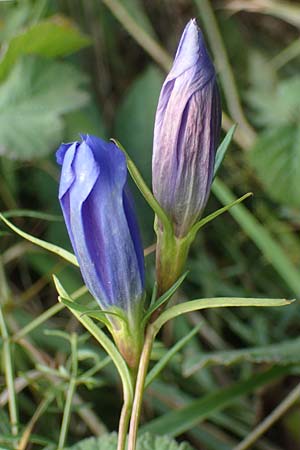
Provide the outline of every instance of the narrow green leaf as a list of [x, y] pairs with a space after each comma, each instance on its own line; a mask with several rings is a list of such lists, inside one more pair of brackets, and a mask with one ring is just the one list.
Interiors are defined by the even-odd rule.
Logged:
[[225, 206], [221, 208], [202, 219], [194, 225], [189, 233], [190, 236], [194, 238], [197, 232], [205, 225], [220, 215], [228, 211], [234, 206], [242, 202], [247, 198], [253, 195], [250, 191], [241, 197], [237, 199]]
[[[77, 303], [73, 300], [70, 300], [69, 297], [64, 296], [60, 295], [60, 300], [64, 305], [69, 307], [70, 308], [83, 314], [84, 313], [87, 311], [86, 307], [83, 305]], [[65, 294], [66, 296], [66, 291]]]
[[281, 377], [290, 371], [290, 366], [284, 367], [275, 367], [263, 373], [257, 374], [246, 380], [237, 383], [229, 387], [225, 388], [192, 402], [185, 407], [168, 413], [163, 416], [152, 421], [141, 428], [141, 431], [148, 431], [155, 434], [167, 434], [175, 437], [187, 431], [207, 418], [213, 413], [223, 409], [235, 401], [240, 397], [251, 393], [262, 386], [264, 386], [272, 381]]
[[154, 304], [156, 300], [158, 288], [158, 287], [156, 280], [153, 287], [151, 299], [149, 307], [151, 308]]
[[235, 131], [237, 126], [235, 123], [229, 130], [226, 135], [222, 142], [218, 148], [216, 154], [214, 168], [213, 179], [214, 179], [223, 161], [228, 148], [232, 140]]
[[243, 307], [247, 306], [258, 307], [273, 307], [289, 305], [294, 300], [263, 298], [242, 298], [218, 297], [216, 298], [206, 298], [189, 301], [175, 305], [169, 308], [160, 315], [152, 325], [156, 332], [168, 321], [176, 317], [189, 312], [210, 308], [225, 307]]
[[182, 338], [163, 356], [155, 365], [148, 374], [146, 379], [145, 386], [145, 390], [149, 386], [164, 368], [172, 358], [174, 356], [186, 345], [199, 330], [202, 324], [200, 323], [190, 331], [187, 335]]
[[58, 300], [66, 306], [73, 311], [78, 311], [81, 315], [81, 317], [86, 314], [87, 316], [92, 317], [94, 313], [95, 315], [99, 312], [99, 316], [96, 318], [106, 325], [110, 324], [109, 323], [109, 322], [105, 316], [105, 311], [87, 310], [86, 307], [75, 302], [73, 300], [71, 301], [66, 298], [59, 295]]
[[174, 284], [171, 288], [166, 291], [148, 310], [145, 315], [143, 319], [144, 323], [146, 323], [153, 313], [155, 311], [167, 301], [168, 301], [180, 286], [182, 284], [188, 273], [188, 271], [186, 271]]
[[106, 315], [110, 315], [115, 316], [124, 321], [125, 321], [125, 319], [122, 315], [122, 314], [115, 311], [104, 310], [97, 308], [99, 309], [89, 309], [85, 306], [75, 302], [74, 300], [70, 301], [70, 300], [64, 297], [60, 296], [60, 301], [66, 306], [72, 309], [81, 313], [81, 316], [87, 315], [89, 317], [94, 318], [106, 324], [107, 325], [109, 325], [109, 321], [107, 320]]
[[[133, 398], [133, 387], [131, 375], [125, 361], [110, 338], [88, 317], [82, 316], [80, 312], [75, 310], [68, 307], [72, 313], [78, 320], [100, 344], [106, 351], [113, 361], [118, 371], [121, 378], [124, 391], [125, 395], [127, 395], [129, 400]], [[73, 300], [63, 287], [59, 279], [53, 274], [53, 279], [58, 293], [60, 297], [68, 300], [73, 303]]]
[[76, 258], [74, 254], [56, 245], [52, 244], [40, 239], [33, 236], [23, 231], [14, 225], [0, 213], [0, 219], [10, 228], [17, 234], [36, 245], [49, 251], [56, 254], [70, 263], [78, 267], [79, 265]]
[[12, 210], [6, 211], [2, 213], [5, 218], [22, 217], [26, 217], [44, 220], [49, 221], [59, 222], [63, 221], [63, 219], [61, 215], [56, 215], [32, 210], [22, 209], [15, 209], [17, 210]]
[[89, 317], [93, 317], [91, 313], [96, 313], [99, 312], [100, 314], [97, 318], [97, 320], [101, 321], [105, 326], [110, 326], [109, 321], [106, 317], [103, 311], [98, 311], [89, 310], [91, 312], [87, 314], [88, 310], [83, 305], [80, 305], [69, 298], [69, 299], [66, 298], [61, 295], [59, 295], [58, 300], [66, 306], [73, 312], [74, 311], [81, 313], [81, 318], [84, 314], [88, 315]]
[[67, 300], [71, 303], [75, 303], [71, 296], [70, 296], [64, 288], [62, 284], [57, 276], [53, 274], [53, 280], [57, 291], [60, 297]]

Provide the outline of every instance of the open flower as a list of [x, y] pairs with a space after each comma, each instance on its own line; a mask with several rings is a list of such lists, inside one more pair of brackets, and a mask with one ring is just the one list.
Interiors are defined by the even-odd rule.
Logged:
[[[91, 136], [83, 136], [82, 142], [76, 142], [68, 144], [62, 144], [57, 153], [57, 162], [62, 165], [59, 193], [59, 198], [70, 239], [75, 253], [78, 260], [83, 278], [90, 292], [104, 310], [120, 312], [125, 319], [127, 328], [134, 334], [135, 328], [139, 326], [140, 314], [143, 308], [144, 286], [144, 257], [137, 223], [127, 185], [127, 173], [126, 160], [122, 151], [113, 143], [108, 143], [98, 138]], [[108, 315], [112, 325], [112, 331], [116, 340], [116, 335], [122, 327], [116, 317]]]
[[221, 123], [221, 111], [219, 95], [214, 67], [208, 54], [201, 31], [194, 18], [187, 24], [180, 41], [172, 68], [163, 84], [156, 113], [154, 137], [152, 173], [154, 194], [173, 222], [175, 235], [179, 237], [185, 236], [191, 227], [200, 216], [206, 204], [210, 192], [216, 149], [219, 139]]

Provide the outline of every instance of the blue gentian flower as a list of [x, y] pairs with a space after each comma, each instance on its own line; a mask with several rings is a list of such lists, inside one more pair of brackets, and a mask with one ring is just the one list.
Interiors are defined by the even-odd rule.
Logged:
[[[104, 311], [119, 311], [125, 318], [127, 325], [131, 331], [138, 326], [144, 295], [144, 257], [137, 222], [127, 184], [127, 174], [126, 159], [122, 151], [112, 142], [106, 142], [94, 136], [83, 136], [82, 141], [61, 145], [57, 152], [57, 161], [62, 167], [59, 191], [59, 198], [68, 232], [84, 280], [89, 290]], [[115, 316], [110, 316], [112, 328], [116, 330], [120, 329], [120, 323], [116, 322]]]

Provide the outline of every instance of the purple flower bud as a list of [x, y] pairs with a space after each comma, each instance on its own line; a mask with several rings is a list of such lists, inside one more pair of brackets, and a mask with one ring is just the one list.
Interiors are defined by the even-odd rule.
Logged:
[[104, 310], [111, 310], [116, 308], [123, 310], [126, 316], [130, 318], [140, 309], [144, 290], [144, 260], [137, 222], [133, 209], [131, 199], [126, 186], [127, 178], [126, 160], [124, 154], [115, 144], [106, 142], [93, 136], [83, 136], [82, 142], [61, 145], [57, 152], [57, 162], [62, 165], [62, 169], [59, 190], [59, 197], [65, 221], [73, 248], [79, 263], [83, 278], [89, 290]]
[[175, 235], [179, 237], [185, 236], [202, 212], [207, 202], [211, 187], [216, 148], [218, 143], [221, 124], [221, 111], [219, 95], [214, 67], [208, 54], [201, 31], [194, 18], [187, 24], [180, 41], [172, 68], [163, 85], [160, 96], [155, 121], [154, 140], [152, 170], [153, 176], [153, 188], [154, 194], [173, 222]]

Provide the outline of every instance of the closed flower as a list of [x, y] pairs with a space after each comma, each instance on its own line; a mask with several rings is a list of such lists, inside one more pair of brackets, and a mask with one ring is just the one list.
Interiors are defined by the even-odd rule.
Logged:
[[201, 31], [194, 18], [187, 24], [180, 41], [172, 68], [163, 85], [160, 96], [155, 121], [152, 174], [154, 194], [173, 222], [175, 235], [179, 237], [185, 236], [201, 214], [206, 204], [210, 191], [212, 179], [216, 148], [218, 143], [221, 123], [221, 108], [214, 67], [208, 54]]
[[[57, 160], [62, 167], [59, 191], [59, 198], [70, 239], [75, 253], [78, 260], [83, 278], [90, 292], [104, 310], [120, 312], [125, 319], [126, 325], [130, 333], [134, 333], [139, 324], [141, 311], [143, 310], [144, 282], [144, 262], [138, 227], [127, 185], [127, 170], [125, 157], [121, 150], [113, 143], [108, 143], [98, 138], [91, 136], [84, 136], [82, 142], [76, 142], [69, 144], [62, 144], [57, 153]], [[111, 322], [114, 336], [117, 342], [116, 334], [122, 327], [116, 316], [108, 316]]]

